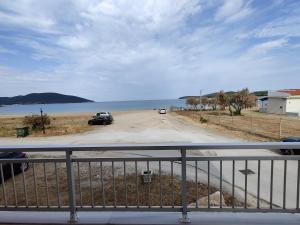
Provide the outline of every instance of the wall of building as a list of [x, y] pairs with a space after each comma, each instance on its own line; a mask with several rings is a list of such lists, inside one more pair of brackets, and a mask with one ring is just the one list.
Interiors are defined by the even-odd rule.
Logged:
[[286, 112], [293, 112], [300, 113], [300, 98], [289, 98], [288, 100], [287, 98], [286, 108]]
[[278, 98], [269, 98], [268, 100], [267, 113], [281, 114], [285, 114], [286, 112], [286, 99]]

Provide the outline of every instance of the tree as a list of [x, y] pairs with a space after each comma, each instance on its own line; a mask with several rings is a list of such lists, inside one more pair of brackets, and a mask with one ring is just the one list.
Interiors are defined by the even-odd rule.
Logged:
[[250, 94], [249, 90], [246, 88], [244, 89], [242, 89], [242, 90], [235, 93], [227, 96], [227, 102], [229, 106], [229, 110], [231, 115], [241, 115], [241, 113], [242, 109], [254, 106], [256, 103], [256, 97]]
[[50, 125], [51, 121], [49, 116], [47, 114], [43, 114], [43, 117], [39, 116], [41, 115], [37, 115], [25, 116], [23, 123], [25, 126], [30, 126], [32, 130], [42, 130], [43, 126], [43, 122], [45, 126], [46, 125]]
[[201, 100], [201, 104], [203, 105], [204, 111], [206, 107], [207, 106], [209, 105], [209, 99], [206, 97], [202, 97]]
[[227, 95], [223, 92], [225, 91], [221, 91], [217, 94], [216, 99], [217, 103], [221, 110], [225, 110], [225, 109], [227, 105], [227, 101], [228, 103]]
[[250, 93], [249, 98], [246, 104], [245, 103], [245, 108], [251, 108], [257, 105], [257, 96], [256, 96], [252, 94], [251, 95]]
[[208, 101], [208, 105], [213, 109], [211, 110], [216, 110], [218, 105], [218, 102], [216, 98], [209, 98]]
[[200, 100], [194, 97], [188, 97], [186, 100], [186, 105], [189, 105], [193, 107], [195, 111], [197, 108], [197, 104], [198, 106], [200, 102], [198, 101]]

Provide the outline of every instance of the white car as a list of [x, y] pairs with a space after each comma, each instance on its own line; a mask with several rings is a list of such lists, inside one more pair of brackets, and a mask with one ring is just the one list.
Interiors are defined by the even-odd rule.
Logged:
[[166, 114], [167, 110], [165, 109], [159, 109], [159, 114]]

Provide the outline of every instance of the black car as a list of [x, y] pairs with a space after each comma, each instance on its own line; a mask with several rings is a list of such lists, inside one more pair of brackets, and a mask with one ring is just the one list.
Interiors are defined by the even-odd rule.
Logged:
[[[22, 152], [11, 152], [9, 153], [0, 153], [0, 159], [12, 159], [27, 158], [26, 154]], [[4, 180], [8, 179], [12, 176], [11, 165], [10, 163], [4, 163], [3, 161], [2, 166], [3, 178]], [[13, 163], [13, 169], [14, 175], [16, 175], [20, 173], [22, 173], [23, 169], [25, 172], [28, 168], [28, 163]], [[0, 183], [2, 183], [2, 176], [0, 172]], [[1, 164], [1, 160], [0, 162]]]
[[88, 124], [91, 125], [104, 125], [111, 124], [113, 122], [113, 118], [111, 114], [109, 113], [105, 114], [106, 115], [102, 114], [99, 114], [98, 116], [98, 114], [88, 121]]
[[[280, 149], [281, 153], [284, 155], [292, 155], [292, 154], [296, 155], [300, 155], [300, 149]], [[300, 142], [300, 137], [290, 137], [282, 139], [282, 142]]]

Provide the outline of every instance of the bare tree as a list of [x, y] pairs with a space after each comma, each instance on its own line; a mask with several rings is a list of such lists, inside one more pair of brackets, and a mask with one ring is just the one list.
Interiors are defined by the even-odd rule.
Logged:
[[203, 106], [205, 111], [206, 107], [207, 105], [208, 107], [209, 103], [209, 99], [206, 97], [202, 97], [201, 99], [201, 103]]
[[200, 103], [199, 99], [195, 97], [187, 97], [186, 101], [186, 105], [188, 105], [192, 106], [195, 111], [197, 109], [197, 105], [201, 104]]
[[251, 108], [257, 105], [257, 97], [255, 95], [251, 94], [248, 96], [249, 98], [246, 104], [245, 103], [245, 108]]
[[254, 105], [255, 105], [256, 99], [256, 97], [250, 94], [248, 88], [244, 88], [246, 89], [242, 89], [242, 90], [235, 93], [227, 96], [227, 102], [229, 106], [229, 110], [231, 115], [241, 115], [241, 113], [242, 109], [246, 108], [251, 107]]
[[209, 98], [208, 101], [208, 105], [213, 109], [211, 110], [216, 110], [218, 105], [218, 102], [216, 98]]
[[226, 107], [228, 102], [227, 95], [223, 92], [225, 91], [221, 91], [217, 94], [216, 99], [217, 103], [221, 110], [225, 110]]

